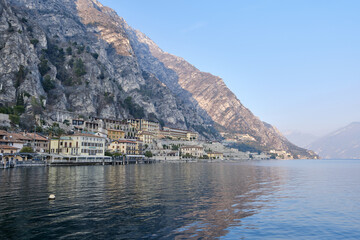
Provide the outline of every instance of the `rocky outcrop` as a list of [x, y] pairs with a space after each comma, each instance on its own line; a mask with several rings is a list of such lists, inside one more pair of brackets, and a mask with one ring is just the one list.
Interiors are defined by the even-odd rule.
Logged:
[[[174, 127], [191, 129], [195, 126], [203, 125], [205, 120], [198, 114], [196, 109], [189, 106], [173, 94], [165, 84], [158, 80], [156, 76], [146, 72], [139, 65], [124, 27], [124, 20], [118, 16], [113, 10], [103, 6], [98, 1], [84, 0], [73, 1], [61, 0], [36, 1], [32, 0], [1, 0], [0, 49], [1, 53], [0, 74], [0, 103], [4, 106], [12, 106], [20, 96], [24, 97], [27, 113], [34, 113], [41, 116], [44, 120], [56, 118], [58, 114], [74, 116], [96, 116], [116, 118], [141, 117], [159, 121], [164, 124]], [[216, 131], [210, 130], [209, 133], [204, 132], [203, 136], [211, 138], [219, 137]]]
[[52, 119], [59, 113], [67, 115], [97, 116], [112, 118], [142, 117], [157, 120], [169, 126], [197, 130], [204, 138], [221, 140], [219, 132], [223, 135], [236, 135], [254, 141], [263, 149], [273, 149], [295, 151], [301, 156], [311, 156], [306, 150], [297, 148], [286, 140], [275, 128], [262, 122], [247, 109], [226, 86], [221, 78], [200, 71], [183, 59], [162, 51], [153, 41], [140, 32], [133, 29], [111, 9], [94, 0], [0, 0], [1, 17], [0, 22], [0, 88], [0, 105], [16, 105], [17, 99], [24, 98], [26, 113], [39, 115], [43, 120]]
[[254, 139], [260, 148], [265, 149], [275, 149], [293, 152], [296, 157], [311, 157], [313, 153], [297, 147], [289, 142], [277, 129], [270, 125], [262, 122], [261, 120], [252, 114], [250, 110], [243, 106], [239, 100], [227, 87], [222, 79], [208, 73], [202, 72], [181, 58], [162, 51], [155, 43], [141, 32], [134, 30], [130, 27], [126, 27], [134, 50], [139, 60], [141, 67], [154, 74], [173, 91], [172, 92], [186, 101], [192, 103], [197, 107], [199, 114], [202, 114], [205, 119], [210, 118], [214, 122], [217, 129], [224, 136], [247, 135]]
[[[38, 98], [42, 95], [44, 95], [44, 91], [40, 82], [40, 77], [37, 64], [39, 61], [35, 48], [31, 43], [31, 38], [27, 33], [26, 26], [14, 13], [8, 3], [4, 0], [0, 0], [0, 11], [1, 15], [0, 22], [0, 98], [0, 103], [15, 102], [17, 94], [25, 91]], [[39, 34], [39, 39], [43, 40], [45, 35]]]

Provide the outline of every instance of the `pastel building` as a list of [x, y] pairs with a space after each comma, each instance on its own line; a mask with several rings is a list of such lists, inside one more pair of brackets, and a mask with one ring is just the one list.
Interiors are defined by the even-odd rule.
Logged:
[[137, 151], [137, 143], [136, 141], [126, 140], [114, 140], [116, 141], [112, 141], [110, 145], [108, 146], [108, 150], [111, 152], [116, 152], [121, 153], [127, 155], [135, 155]]
[[223, 159], [223, 153], [217, 152], [208, 152], [207, 155], [210, 159]]
[[192, 132], [187, 130], [174, 128], [167, 127], [163, 127], [163, 129], [164, 130], [160, 131], [160, 135], [164, 138], [169, 138], [174, 139], [192, 141], [190, 140], [195, 140], [198, 138], [198, 134], [196, 132]]
[[204, 148], [200, 146], [183, 146], [180, 148], [180, 152], [182, 156], [190, 155], [194, 157], [202, 157], [204, 154]]
[[160, 124], [156, 122], [151, 121], [144, 119], [127, 119], [125, 121], [134, 125], [137, 131], [144, 131], [152, 133], [156, 135], [156, 137], [159, 133], [160, 129]]
[[111, 140], [117, 140], [125, 138], [125, 131], [116, 129], [109, 129], [107, 130], [108, 134], [108, 138]]
[[52, 139], [50, 145], [50, 153], [55, 154], [75, 156], [104, 156], [105, 152], [105, 138], [90, 134], [81, 133], [77, 133], [73, 135], [67, 135], [63, 136], [59, 139]]
[[138, 137], [140, 141], [144, 144], [152, 144], [154, 139], [156, 139], [156, 138], [155, 134], [147, 131], [139, 131], [138, 133]]

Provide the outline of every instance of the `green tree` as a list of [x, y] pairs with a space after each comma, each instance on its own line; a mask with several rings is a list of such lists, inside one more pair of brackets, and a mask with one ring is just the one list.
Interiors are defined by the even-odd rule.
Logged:
[[72, 55], [72, 49], [70, 45], [66, 50], [67, 55]]
[[79, 58], [75, 61], [74, 66], [74, 71], [76, 76], [79, 77], [80, 77], [86, 74], [85, 66], [81, 58]]
[[13, 110], [14, 114], [18, 115], [18, 116], [25, 112], [25, 110], [24, 106], [20, 105], [17, 105], [13, 107]]
[[112, 157], [113, 155], [111, 152], [107, 151], [105, 152], [105, 156], [109, 156]]
[[33, 46], [34, 45], [35, 48], [36, 46], [39, 42], [39, 40], [37, 39], [31, 39], [30, 42]]
[[66, 118], [63, 122], [63, 124], [67, 125], [68, 127], [70, 125], [70, 121], [67, 119]]
[[112, 155], [115, 157], [123, 156], [122, 155], [122, 153], [118, 152], [116, 152]]
[[48, 59], [47, 61], [43, 55], [40, 59], [40, 62], [38, 66], [39, 71], [42, 76], [44, 76], [50, 69], [50, 67], [48, 65]]
[[12, 124], [17, 125], [20, 123], [20, 117], [19, 116], [14, 114], [10, 114], [9, 117], [10, 120]]
[[145, 117], [144, 109], [137, 104], [133, 102], [132, 98], [129, 95], [124, 101], [124, 103], [126, 107], [129, 111], [130, 114], [135, 118], [140, 119]]
[[25, 146], [20, 150], [20, 153], [33, 153], [34, 152], [32, 148], [33, 147]]
[[45, 91], [45, 92], [49, 92], [51, 90], [55, 88], [55, 84], [54, 82], [49, 75], [46, 75], [43, 79], [42, 84]]
[[153, 155], [151, 151], [146, 151], [145, 154], [146, 157], [149, 158], [153, 157]]

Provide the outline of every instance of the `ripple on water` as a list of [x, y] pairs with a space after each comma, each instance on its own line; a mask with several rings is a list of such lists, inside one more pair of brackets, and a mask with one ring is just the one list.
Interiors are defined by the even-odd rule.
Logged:
[[[360, 189], [356, 186], [360, 180], [360, 166], [359, 162], [317, 161], [261, 161], [226, 164], [161, 164], [145, 165], [36, 168], [22, 168], [0, 171], [0, 236], [5, 239], [105, 239], [199, 239], [203, 238], [242, 239], [290, 239], [329, 239], [358, 239], [360, 235], [360, 222], [359, 205]], [[56, 201], [48, 201], [47, 197], [51, 193], [56, 195]]]

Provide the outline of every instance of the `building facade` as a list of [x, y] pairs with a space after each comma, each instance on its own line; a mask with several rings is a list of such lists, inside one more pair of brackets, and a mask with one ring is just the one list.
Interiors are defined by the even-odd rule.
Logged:
[[173, 128], [167, 127], [163, 127], [163, 129], [164, 130], [160, 131], [160, 134], [163, 138], [167, 138], [181, 140], [188, 140], [186, 141], [196, 140], [198, 139], [198, 135], [196, 132], [192, 132], [187, 130]]
[[223, 153], [217, 152], [209, 152], [207, 153], [206, 153], [209, 158], [212, 159], [223, 159]]
[[180, 152], [183, 158], [184, 157], [189, 156], [196, 157], [198, 158], [203, 156], [204, 154], [204, 148], [200, 146], [183, 146], [180, 148]]
[[108, 146], [108, 150], [111, 152], [116, 152], [121, 153], [125, 155], [135, 155], [137, 151], [137, 145], [136, 141], [124, 140], [114, 140], [116, 141], [112, 141], [110, 145]]
[[144, 144], [148, 144], [148, 145], [153, 143], [154, 139], [156, 139], [155, 135], [153, 133], [145, 131], [139, 131], [138, 133], [138, 137], [140, 141]]
[[144, 131], [152, 133], [156, 136], [159, 134], [160, 128], [160, 124], [156, 122], [151, 121], [144, 119], [126, 119], [125, 121], [134, 125], [137, 131]]
[[113, 141], [113, 140], [117, 140], [125, 138], [125, 131], [116, 129], [109, 129], [107, 130], [108, 136], [108, 138]]
[[15, 147], [21, 149], [25, 146], [31, 147], [32, 148], [34, 152], [38, 152], [43, 153], [48, 152], [49, 147], [49, 143], [48, 138], [45, 137], [35, 133], [29, 133], [25, 132], [17, 133], [10, 133], [5, 131], [1, 131], [0, 134], [0, 145], [6, 145]]
[[98, 123], [94, 121], [86, 121], [82, 119], [72, 119], [72, 126], [74, 130], [83, 131], [97, 132], [99, 128], [99, 123]]
[[44, 153], [49, 151], [49, 142], [48, 138], [47, 138], [35, 133], [26, 133], [26, 136], [30, 138], [31, 139], [30, 144], [33, 148], [35, 152]]
[[91, 134], [78, 133], [73, 135], [67, 135], [63, 136], [59, 139], [52, 139], [50, 146], [50, 153], [55, 154], [75, 156], [104, 156], [105, 152], [105, 138], [104, 138]]

